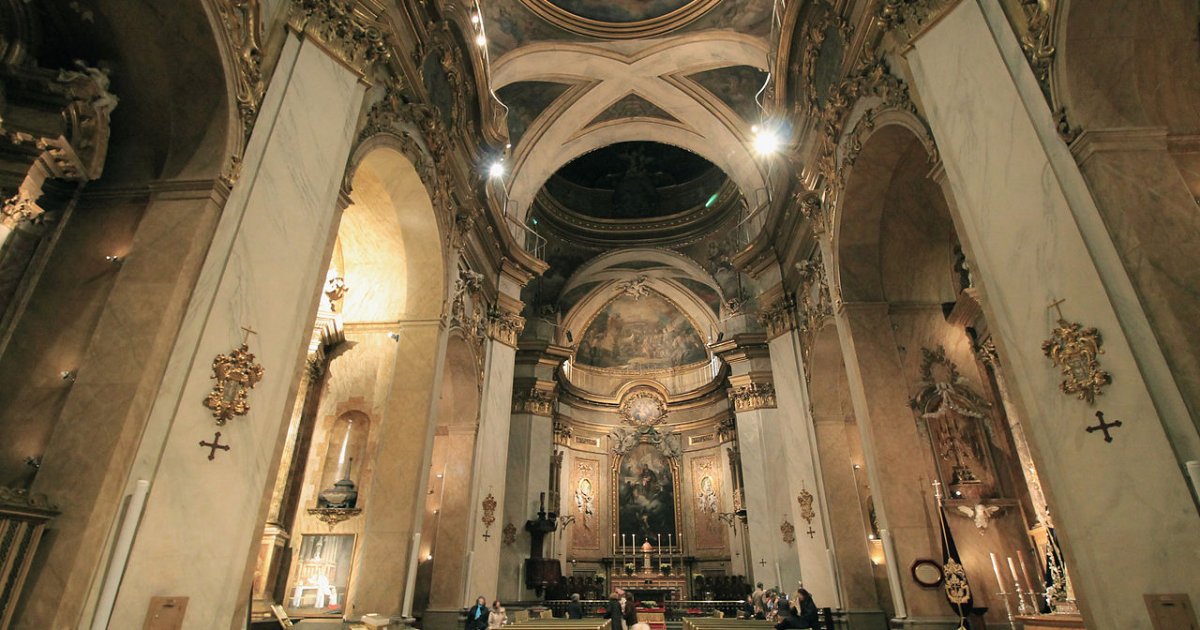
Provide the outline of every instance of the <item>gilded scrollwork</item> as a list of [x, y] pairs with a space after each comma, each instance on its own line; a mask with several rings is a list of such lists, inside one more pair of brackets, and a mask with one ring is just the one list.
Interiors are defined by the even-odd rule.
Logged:
[[789, 293], [784, 293], [775, 301], [760, 310], [757, 318], [760, 325], [766, 330], [770, 339], [796, 329], [798, 325], [795, 296]]
[[1061, 391], [1066, 394], [1073, 395], [1089, 404], [1094, 404], [1095, 398], [1103, 393], [1103, 388], [1112, 382], [1111, 374], [1100, 368], [1099, 355], [1104, 353], [1102, 348], [1103, 338], [1096, 327], [1085, 327], [1077, 322], [1068, 322], [1060, 317], [1052, 331], [1051, 337], [1042, 344], [1043, 353], [1059, 368], [1064, 379], [1060, 384]]
[[525, 325], [525, 318], [515, 313], [498, 308], [492, 308], [487, 319], [487, 328], [489, 337], [499, 342], [515, 348]]
[[212, 362], [212, 378], [215, 382], [212, 389], [203, 402], [204, 406], [211, 410], [217, 425], [223, 425], [232, 418], [246, 415], [250, 409], [248, 402], [248, 394], [261, 380], [264, 374], [263, 366], [257, 363], [254, 354], [249, 352], [248, 344], [244, 343], [228, 354], [218, 354]]
[[259, 0], [223, 0], [215, 3], [225, 32], [227, 44], [236, 65], [235, 92], [243, 133], [243, 142], [249, 137], [265, 94], [265, 82], [262, 70], [262, 42], [260, 4]]
[[631, 391], [623, 397], [618, 407], [618, 413], [623, 423], [634, 426], [655, 426], [665, 422], [668, 414], [666, 402], [662, 395], [654, 390], [646, 388], [640, 388]]
[[556, 397], [554, 392], [534, 386], [530, 388], [514, 391], [513, 402], [513, 413], [526, 413], [546, 417], [553, 417]]
[[364, 74], [368, 73], [371, 65], [389, 59], [392, 53], [385, 34], [390, 30], [378, 22], [376, 18], [357, 9], [357, 4], [351, 0], [292, 0], [289, 8], [288, 23], [295, 31], [317, 39], [330, 51], [350, 67]]

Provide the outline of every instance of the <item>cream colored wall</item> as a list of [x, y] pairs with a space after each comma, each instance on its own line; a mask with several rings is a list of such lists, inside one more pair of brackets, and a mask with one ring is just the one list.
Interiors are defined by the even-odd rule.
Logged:
[[[988, 320], [994, 326], [1001, 358], [1011, 374], [1014, 398], [1028, 424], [1029, 437], [1067, 555], [1088, 626], [1099, 630], [1146, 626], [1144, 593], [1183, 592], [1200, 599], [1200, 534], [1196, 510], [1175, 453], [1195, 453], [1195, 433], [1177, 394], [1162, 390], [1169, 381], [1144, 317], [1076, 165], [1055, 131], [1054, 122], [1015, 39], [993, 0], [964, 1], [918, 40], [907, 56], [946, 168], [957, 227], [974, 262]], [[1065, 317], [1098, 328], [1104, 335], [1103, 365], [1115, 378], [1094, 407], [1062, 394], [1057, 388], [1061, 376], [1041, 353], [1040, 342], [1048, 336], [1055, 316], [1046, 306], [1053, 299], [1064, 299]], [[1125, 422], [1110, 444], [1082, 429], [1096, 422], [1095, 411]]]

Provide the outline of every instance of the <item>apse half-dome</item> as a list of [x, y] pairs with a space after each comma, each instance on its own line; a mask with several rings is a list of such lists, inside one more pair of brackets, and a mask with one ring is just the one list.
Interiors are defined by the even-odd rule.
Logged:
[[593, 368], [626, 372], [642, 372], [664, 370], [706, 362], [708, 357], [703, 338], [690, 319], [668, 300], [653, 291], [637, 296], [622, 295], [615, 298], [598, 311], [586, 328], [575, 355], [575, 363]]

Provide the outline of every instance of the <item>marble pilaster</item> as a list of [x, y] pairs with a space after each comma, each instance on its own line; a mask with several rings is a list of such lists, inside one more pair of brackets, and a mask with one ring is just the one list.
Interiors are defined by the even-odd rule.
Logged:
[[[364, 89], [353, 73], [310, 42], [289, 37], [249, 142], [238, 183], [229, 198], [186, 313], [126, 484], [150, 480], [149, 494], [116, 599], [109, 627], [136, 627], [144, 621], [151, 596], [167, 594], [190, 598], [184, 629], [239, 628], [243, 623], [253, 568], [253, 552], [267, 508], [270, 489], [311, 326], [338, 216], [338, 196]], [[235, 349], [244, 337], [242, 326], [256, 331], [248, 342], [267, 375], [250, 394], [251, 413], [215, 428], [210, 411], [200, 404], [211, 388], [212, 357]], [[209, 460], [197, 442], [212, 439], [216, 429], [231, 448]], [[292, 309], [278, 309], [280, 303], [298, 305]]]
[[[1009, 386], [1021, 413], [1073, 575], [1087, 626], [1099, 630], [1146, 626], [1145, 593], [1183, 592], [1200, 600], [1200, 524], [1179, 460], [1196, 456], [1197, 436], [1112, 240], [1074, 159], [1057, 135], [1053, 117], [995, 0], [960, 2], [916, 41], [907, 55], [945, 166], [957, 231], [975, 267], [987, 318], [1012, 377]], [[1095, 407], [1058, 392], [1060, 375], [1041, 353], [1040, 341], [1048, 336], [1056, 314], [1046, 308], [1052, 299], [1062, 299], [1065, 318], [1099, 328], [1104, 336], [1103, 367], [1115, 376]], [[1095, 411], [1125, 422], [1110, 443], [1083, 428], [1096, 422]]]

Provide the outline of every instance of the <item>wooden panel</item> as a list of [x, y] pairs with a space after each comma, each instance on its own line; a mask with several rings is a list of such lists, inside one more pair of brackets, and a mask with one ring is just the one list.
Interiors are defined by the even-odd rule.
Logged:
[[1187, 594], [1181, 593], [1177, 594], [1143, 594], [1155, 630], [1198, 630], [1196, 616]]
[[151, 598], [143, 630], [181, 630], [188, 602], [188, 597], [174, 596], [167, 597], [157, 596]]

